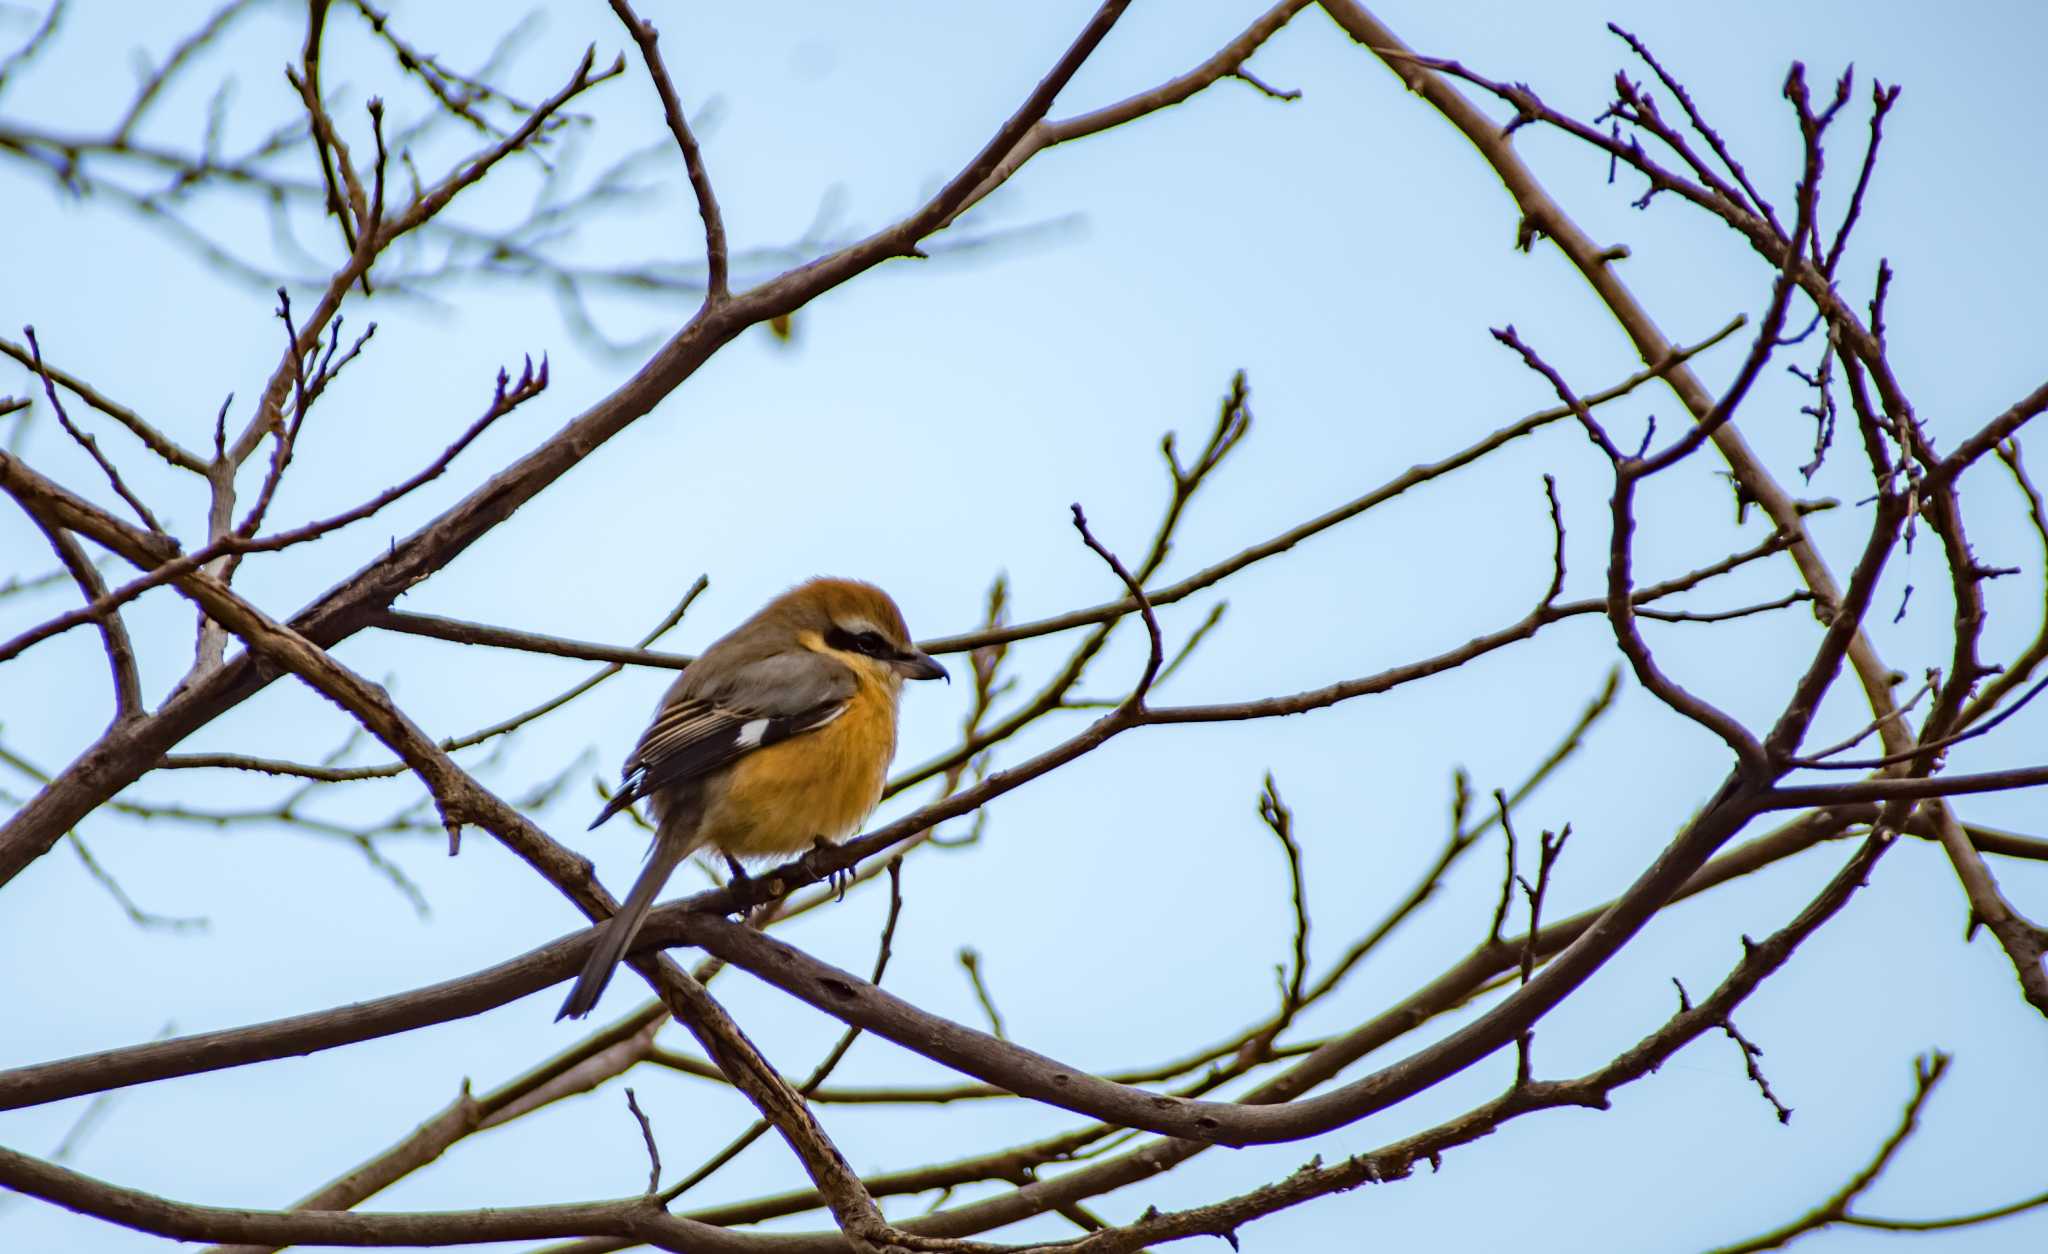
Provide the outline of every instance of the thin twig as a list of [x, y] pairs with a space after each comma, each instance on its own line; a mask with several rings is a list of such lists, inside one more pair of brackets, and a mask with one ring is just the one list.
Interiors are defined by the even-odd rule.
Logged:
[[661, 1161], [651, 1122], [638, 1103], [635, 1091], [630, 1085], [623, 1089], [629, 1110], [638, 1124], [650, 1162], [648, 1184], [646, 1190], [648, 1197], [660, 1193]]
[[[1902, 1113], [1899, 1122], [1868, 1163], [1854, 1174], [1844, 1186], [1807, 1214], [1779, 1228], [1738, 1243], [1717, 1248], [1710, 1254], [1751, 1254], [1780, 1248], [1803, 1235], [1838, 1224], [1857, 1222], [1850, 1217], [1853, 1205], [1883, 1174], [1900, 1148], [1917, 1132], [1923, 1108], [1947, 1072], [1951, 1057], [1937, 1051], [1914, 1062], [1915, 1088]], [[1990, 1213], [1987, 1218], [1997, 1218], [2016, 1209]]]
[[709, 178], [698, 141], [689, 126], [672, 81], [657, 47], [658, 33], [652, 24], [638, 17], [628, 0], [610, 0], [612, 9], [638, 45], [650, 77], [661, 100], [665, 120], [683, 158], [688, 179], [697, 204], [705, 235], [707, 304], [724, 300], [728, 294], [728, 247], [722, 215]]
[[35, 369], [44, 385], [45, 393], [60, 424], [69, 436], [85, 450], [99, 467], [113, 490], [128, 505], [151, 532], [160, 535], [167, 534], [148, 507], [127, 485], [111, 462], [99, 448], [96, 439], [76, 426], [70, 419], [58, 394], [56, 383], [43, 363], [37, 335], [32, 326], [24, 326], [23, 331], [28, 344]]
[[1303, 1004], [1308, 967], [1308, 944], [1310, 920], [1307, 904], [1302, 851], [1293, 834], [1293, 815], [1280, 796], [1271, 771], [1266, 774], [1258, 805], [1259, 817], [1282, 847], [1287, 863], [1294, 920], [1291, 968], [1283, 979], [1282, 1007], [1273, 1036], [1282, 1029]]
[[981, 957], [978, 950], [964, 945], [956, 952], [956, 960], [965, 973], [977, 1001], [990, 1026], [990, 1031], [998, 1040], [1009, 1040], [1003, 1018], [997, 1008], [981, 972]]

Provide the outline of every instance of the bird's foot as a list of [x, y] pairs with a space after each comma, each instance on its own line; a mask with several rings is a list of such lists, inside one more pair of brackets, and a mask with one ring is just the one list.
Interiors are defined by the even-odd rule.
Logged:
[[753, 907], [754, 882], [741, 863], [730, 854], [722, 854], [729, 871], [728, 888], [737, 904], [737, 913], [743, 916]]
[[843, 900], [846, 889], [852, 879], [852, 871], [850, 867], [827, 869], [822, 865], [823, 859], [837, 848], [834, 844], [821, 836], [815, 839], [811, 849], [802, 856], [800, 864], [806, 872], [816, 878], [822, 879], [833, 892], [836, 900]]

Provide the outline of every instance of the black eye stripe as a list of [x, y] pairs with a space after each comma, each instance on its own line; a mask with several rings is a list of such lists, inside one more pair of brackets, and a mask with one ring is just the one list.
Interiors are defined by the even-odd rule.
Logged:
[[870, 657], [883, 658], [893, 657], [896, 650], [878, 634], [870, 631], [864, 631], [857, 634], [835, 626], [826, 636], [827, 645], [836, 650], [863, 654]]

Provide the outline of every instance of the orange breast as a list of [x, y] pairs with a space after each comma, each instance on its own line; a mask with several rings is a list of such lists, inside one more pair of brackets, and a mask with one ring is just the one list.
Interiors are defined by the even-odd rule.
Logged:
[[749, 754], [734, 766], [722, 794], [712, 801], [705, 817], [704, 843], [739, 857], [785, 854], [807, 849], [819, 837], [836, 840], [856, 831], [878, 803], [895, 747], [896, 700], [893, 692], [864, 676], [846, 712], [823, 728]]

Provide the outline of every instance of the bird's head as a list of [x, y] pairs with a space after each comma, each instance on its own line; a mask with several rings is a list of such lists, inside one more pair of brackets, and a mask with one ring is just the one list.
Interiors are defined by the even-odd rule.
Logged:
[[806, 644], [836, 657], [855, 669], [890, 681], [950, 678], [944, 667], [913, 644], [900, 609], [887, 594], [873, 584], [848, 579], [820, 577], [804, 582], [783, 595], [770, 609], [785, 616]]

